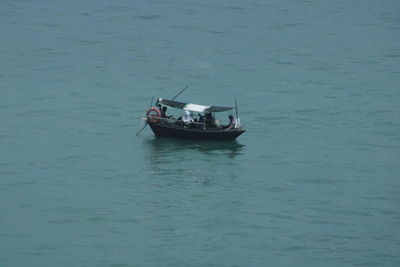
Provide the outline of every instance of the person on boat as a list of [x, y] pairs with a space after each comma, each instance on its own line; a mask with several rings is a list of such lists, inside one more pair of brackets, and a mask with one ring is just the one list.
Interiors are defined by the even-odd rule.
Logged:
[[229, 117], [228, 117], [230, 122], [229, 123], [226, 127], [225, 125], [225, 130], [227, 131], [232, 129], [237, 128], [237, 119], [234, 118], [233, 115], [229, 115]]
[[172, 116], [168, 116], [166, 115], [167, 109], [167, 108], [165, 105], [161, 110], [161, 118], [169, 118]]
[[191, 116], [190, 112], [187, 110], [185, 110], [184, 113], [182, 120], [185, 124], [190, 124], [194, 123], [194, 121], [192, 117]]
[[212, 114], [208, 112], [206, 113], [205, 114], [205, 124], [207, 128], [215, 128], [216, 126], [215, 119], [212, 115]]
[[204, 116], [202, 116], [199, 112], [198, 115], [199, 118], [198, 121], [200, 123], [204, 123]]

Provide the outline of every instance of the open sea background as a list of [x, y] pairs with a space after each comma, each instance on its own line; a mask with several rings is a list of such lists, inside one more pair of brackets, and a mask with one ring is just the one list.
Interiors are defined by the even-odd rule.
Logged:
[[[166, 1], [97, 1], [1, 0], [0, 8], [0, 266], [400, 266], [400, 1], [332, 0]], [[148, 107], [152, 96], [170, 98], [187, 85], [191, 85], [178, 99], [182, 101], [229, 106], [238, 100], [240, 118], [247, 132], [234, 142], [222, 143], [156, 139], [148, 127], [136, 138], [135, 133], [142, 127], [141, 119]]]

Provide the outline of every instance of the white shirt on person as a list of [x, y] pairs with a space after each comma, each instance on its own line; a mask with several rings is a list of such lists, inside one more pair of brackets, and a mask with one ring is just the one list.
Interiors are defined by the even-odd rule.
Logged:
[[185, 110], [182, 120], [184, 123], [194, 123], [194, 120], [192, 119], [189, 111]]

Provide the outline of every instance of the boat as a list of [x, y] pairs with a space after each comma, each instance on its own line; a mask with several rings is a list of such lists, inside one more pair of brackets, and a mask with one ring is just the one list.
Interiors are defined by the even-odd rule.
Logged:
[[[224, 107], [211, 105], [209, 106], [158, 98], [154, 106], [147, 110], [144, 120], [148, 126], [149, 125], [156, 137], [167, 137], [183, 139], [202, 140], [226, 141], [235, 139], [245, 132], [245, 130], [240, 124], [240, 120], [238, 116], [236, 101], [235, 102], [235, 107]], [[162, 108], [167, 107], [174, 109], [180, 109], [186, 114], [197, 113], [198, 118], [193, 119], [192, 117], [190, 122], [185, 121], [184, 117], [175, 118], [172, 116], [162, 116]], [[215, 113], [226, 112], [234, 109], [236, 110], [236, 121], [234, 118], [231, 127], [220, 125], [215, 118]]]

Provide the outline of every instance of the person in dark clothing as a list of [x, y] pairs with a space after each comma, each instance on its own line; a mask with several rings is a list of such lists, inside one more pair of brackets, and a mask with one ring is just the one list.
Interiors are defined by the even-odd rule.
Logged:
[[228, 117], [230, 122], [229, 123], [228, 125], [224, 127], [226, 130], [230, 130], [236, 128], [237, 126], [237, 120], [232, 116], [234, 115], [229, 115], [229, 117]]
[[204, 116], [202, 116], [199, 112], [198, 116], [199, 116], [198, 122], [200, 123], [204, 123]]
[[161, 118], [167, 118], [166, 113], [167, 109], [168, 108], [164, 106], [163, 108], [162, 106], [161, 113]]
[[161, 110], [161, 118], [169, 118], [172, 116], [168, 116], [166, 115], [167, 109], [167, 108], [165, 105]]
[[212, 115], [211, 113], [205, 113], [204, 120], [206, 127], [207, 128], [213, 128], [217, 127], [215, 119]]

